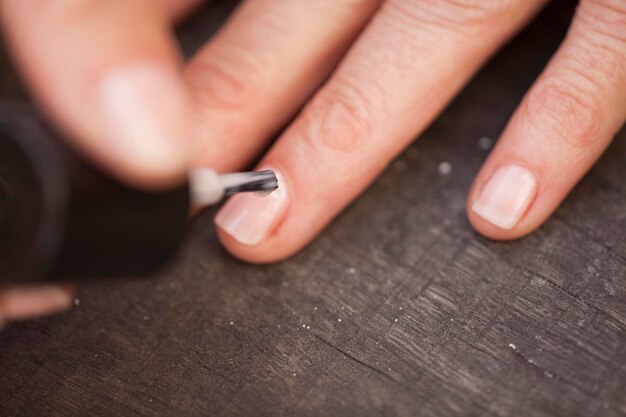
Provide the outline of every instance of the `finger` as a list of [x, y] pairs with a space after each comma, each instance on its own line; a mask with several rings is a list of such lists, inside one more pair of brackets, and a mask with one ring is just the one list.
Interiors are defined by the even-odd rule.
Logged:
[[164, 12], [151, 0], [119, 0], [67, 1], [0, 0], [2, 18], [13, 50], [23, 71], [35, 94], [71, 139], [92, 158], [128, 181], [147, 186], [160, 186], [181, 179], [190, 159], [189, 129], [190, 106], [180, 72], [180, 63]]
[[251, 162], [266, 145], [271, 136], [289, 120], [305, 100], [326, 76], [379, 4], [379, 0], [334, 1], [248, 0], [242, 4], [222, 31], [195, 57], [186, 71], [186, 77], [192, 86], [199, 104], [203, 129], [201, 147], [196, 164], [212, 166], [221, 172], [231, 170]]
[[497, 145], [477, 177], [468, 201], [469, 218], [476, 229], [487, 236], [497, 239], [512, 239], [527, 234], [541, 225], [550, 215], [606, 148], [626, 119], [626, 2], [606, 0], [583, 0], [564, 43], [517, 110]]
[[166, 14], [172, 18], [172, 20], [177, 21], [186, 16], [193, 10], [205, 1], [203, 0], [153, 0], [161, 7], [162, 7]]
[[72, 302], [73, 294], [73, 290], [70, 286], [47, 285], [35, 285], [18, 287], [0, 290], [0, 321], [5, 321], [20, 320], [54, 313], [69, 308]]
[[435, 116], [472, 75], [485, 59], [537, 10], [542, 1], [497, 2], [455, 1], [431, 2], [392, 0], [385, 4], [326, 86], [322, 89], [262, 162], [263, 166], [272, 167], [281, 173], [279, 190], [263, 200], [249, 195], [233, 197], [215, 219], [225, 246], [239, 257], [250, 261], [265, 262], [283, 258], [306, 244], [343, 208], [366, 187], [397, 153], [411, 141]]

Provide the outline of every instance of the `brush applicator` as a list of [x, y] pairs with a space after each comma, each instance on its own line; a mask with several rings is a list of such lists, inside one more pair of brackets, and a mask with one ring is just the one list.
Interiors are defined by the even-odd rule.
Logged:
[[0, 284], [33, 281], [76, 280], [95, 277], [135, 276], [149, 274], [159, 269], [172, 259], [183, 241], [191, 207], [205, 206], [218, 203], [225, 196], [240, 192], [271, 192], [279, 186], [273, 171], [226, 174], [219, 175], [213, 170], [201, 168], [191, 172], [188, 181], [170, 190], [155, 192], [137, 190], [118, 181], [87, 162], [60, 139], [58, 134], [32, 106], [21, 102], [0, 101]]

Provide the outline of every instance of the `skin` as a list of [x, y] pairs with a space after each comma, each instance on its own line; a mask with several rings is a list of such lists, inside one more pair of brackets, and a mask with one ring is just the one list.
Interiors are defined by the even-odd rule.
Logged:
[[[288, 257], [310, 242], [348, 203], [358, 196], [398, 153], [436, 117], [487, 59], [539, 12], [546, 0], [323, 0], [319, 1], [245, 0], [221, 32], [188, 62], [182, 62], [170, 30], [174, 22], [199, 5], [202, 0], [0, 0], [0, 16], [11, 50], [36, 98], [87, 157], [132, 185], [151, 188], [164, 187], [180, 179], [191, 166], [211, 166], [222, 172], [240, 169], [259, 155], [277, 129], [294, 119], [260, 163], [280, 170], [290, 191], [289, 206], [277, 227], [260, 243], [248, 246], [218, 227], [223, 245], [235, 256], [253, 263], [271, 262]], [[498, 241], [520, 238], [541, 226], [599, 157], [626, 120], [626, 3], [621, 0], [581, 0], [567, 37], [518, 108], [480, 172], [468, 196], [468, 217], [475, 230]], [[168, 159], [130, 157], [105, 133], [110, 121], [99, 110], [102, 98], [97, 92], [109, 75], [147, 66], [166, 76], [168, 88], [187, 98], [172, 100], [177, 108], [156, 109], [155, 123], [169, 123]], [[505, 165], [522, 166], [536, 178], [536, 193], [515, 226], [504, 230], [475, 213], [471, 206], [493, 173]], [[0, 322], [28, 317], [67, 307], [71, 301], [69, 287], [45, 296], [50, 287], [1, 290], [0, 295]], [[114, 92], [125, 97], [124, 84]], [[187, 116], [185, 124], [171, 118]], [[183, 132], [181, 125], [194, 127]]]

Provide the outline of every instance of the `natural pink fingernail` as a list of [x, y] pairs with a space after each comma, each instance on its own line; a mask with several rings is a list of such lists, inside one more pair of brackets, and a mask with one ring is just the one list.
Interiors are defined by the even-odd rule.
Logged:
[[505, 230], [513, 229], [526, 211], [536, 195], [537, 189], [537, 182], [534, 176], [529, 170], [517, 165], [509, 165], [498, 168], [484, 186], [472, 206], [472, 210], [481, 217], [491, 223]]
[[243, 193], [232, 197], [218, 213], [215, 220], [216, 224], [232, 237], [243, 244], [253, 246], [259, 244], [268, 237], [285, 214], [288, 204], [288, 191], [283, 177], [279, 172], [275, 171], [278, 181], [278, 189], [266, 196], [261, 196], [254, 193]]
[[110, 149], [118, 154], [120, 158], [127, 158], [135, 165], [151, 171], [183, 167], [189, 157], [189, 147], [186, 141], [188, 120], [186, 112], [187, 98], [175, 72], [147, 63], [141, 63], [118, 69], [107, 75], [102, 81], [100, 88], [101, 114], [105, 117], [106, 127], [103, 133], [108, 134]]

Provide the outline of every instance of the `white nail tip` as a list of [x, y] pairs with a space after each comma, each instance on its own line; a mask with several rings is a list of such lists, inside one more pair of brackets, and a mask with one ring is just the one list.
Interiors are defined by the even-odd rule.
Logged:
[[511, 165], [498, 168], [484, 186], [479, 195], [472, 205], [472, 211], [487, 221], [502, 229], [509, 230], [513, 229], [527, 210], [534, 198], [537, 190], [537, 182], [533, 174], [527, 169], [517, 165]]

